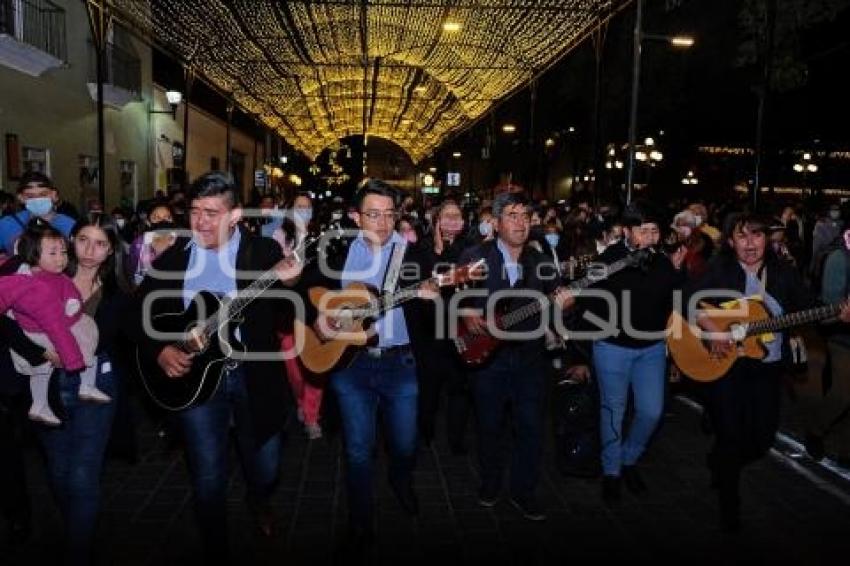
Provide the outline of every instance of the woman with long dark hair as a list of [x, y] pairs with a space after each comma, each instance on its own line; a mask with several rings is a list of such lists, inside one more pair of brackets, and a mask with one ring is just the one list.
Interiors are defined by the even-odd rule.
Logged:
[[100, 478], [104, 456], [120, 394], [119, 378], [120, 357], [117, 347], [121, 326], [121, 319], [128, 301], [127, 286], [123, 273], [122, 246], [110, 216], [101, 214], [80, 220], [71, 232], [68, 273], [82, 296], [84, 311], [95, 320], [100, 335], [97, 350], [97, 387], [112, 397], [115, 402], [104, 404], [81, 403], [77, 393], [79, 382], [77, 375], [58, 370], [56, 376], [65, 424], [62, 428], [39, 427], [39, 437], [45, 450], [50, 483], [65, 524], [68, 561], [72, 564], [87, 564], [92, 561], [100, 492]]

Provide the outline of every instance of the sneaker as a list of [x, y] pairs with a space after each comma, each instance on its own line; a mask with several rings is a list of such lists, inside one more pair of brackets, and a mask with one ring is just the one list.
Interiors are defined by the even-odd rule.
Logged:
[[513, 496], [510, 498], [510, 502], [515, 508], [519, 510], [525, 519], [532, 521], [543, 521], [548, 518], [534, 495], [527, 495], [525, 496]]
[[478, 501], [481, 506], [487, 508], [492, 508], [498, 503], [500, 494], [500, 488], [497, 486], [482, 486], [479, 491], [478, 497]]
[[50, 426], [59, 426], [61, 422], [47, 405], [39, 407], [33, 406], [28, 413], [29, 419]]
[[628, 466], [623, 466], [621, 472], [622, 480], [628, 490], [634, 495], [638, 495], [647, 491], [647, 487], [635, 465]]
[[304, 429], [307, 436], [309, 440], [314, 440], [322, 438], [322, 429], [320, 425], [316, 423], [305, 425]]
[[111, 402], [112, 398], [94, 386], [87, 386], [81, 385], [78, 393], [79, 399], [89, 402], [104, 404]]

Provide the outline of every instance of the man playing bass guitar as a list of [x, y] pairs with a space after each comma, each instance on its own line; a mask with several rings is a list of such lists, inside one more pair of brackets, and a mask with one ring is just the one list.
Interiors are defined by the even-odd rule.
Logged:
[[[501, 344], [484, 367], [471, 372], [473, 394], [478, 420], [477, 440], [481, 479], [479, 502], [484, 508], [497, 505], [502, 490], [503, 460], [502, 453], [503, 421], [507, 405], [511, 404], [516, 433], [515, 445], [511, 468], [510, 502], [529, 520], [545, 520], [545, 513], [535, 494], [541, 471], [544, 426], [546, 381], [550, 367], [545, 351], [540, 315], [527, 319], [511, 328], [517, 338]], [[531, 207], [526, 197], [517, 193], [505, 193], [498, 196], [493, 204], [497, 238], [464, 251], [461, 257], [461, 264], [484, 258], [487, 266], [487, 278], [483, 283], [490, 296], [499, 291], [516, 290], [498, 302], [514, 308], [536, 301], [529, 292], [542, 299], [542, 295], [552, 295], [557, 310], [571, 306], [575, 300], [568, 291], [559, 289], [558, 271], [551, 258], [527, 245], [531, 223]], [[476, 314], [464, 314], [463, 323], [474, 334], [487, 333], [495, 322], [486, 320], [483, 310]], [[485, 309], [485, 297], [474, 297], [466, 307]], [[498, 303], [495, 310], [503, 310]]]

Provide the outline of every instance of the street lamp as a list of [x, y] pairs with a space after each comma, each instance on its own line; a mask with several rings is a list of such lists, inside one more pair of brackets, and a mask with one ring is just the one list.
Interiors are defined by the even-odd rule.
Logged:
[[699, 183], [698, 178], [694, 175], [693, 171], [689, 170], [686, 175], [686, 176], [682, 178], [681, 183], [684, 185], [695, 185]]
[[[807, 180], [808, 173], [816, 173], [819, 169], [817, 165], [812, 162], [812, 156], [810, 152], [805, 152], [802, 157], [801, 161], [795, 163], [793, 166], [794, 171], [803, 175], [803, 184], [802, 191], [806, 190]], [[809, 192], [813, 194], [813, 190], [811, 188]]]
[[629, 130], [629, 144], [628, 163], [626, 180], [627, 190], [626, 203], [630, 204], [634, 181], [634, 171], [636, 146], [637, 116], [640, 76], [640, 70], [642, 43], [643, 39], [657, 40], [664, 41], [678, 48], [688, 48], [694, 45], [694, 38], [683, 36], [667, 36], [644, 33], [642, 27], [643, 8], [644, 0], [636, 0], [636, 16], [633, 43], [633, 70]]
[[168, 102], [170, 106], [170, 110], [149, 110], [149, 114], [171, 114], [174, 120], [176, 117], [176, 110], [182, 99], [182, 93], [175, 90], [168, 90], [165, 94]]

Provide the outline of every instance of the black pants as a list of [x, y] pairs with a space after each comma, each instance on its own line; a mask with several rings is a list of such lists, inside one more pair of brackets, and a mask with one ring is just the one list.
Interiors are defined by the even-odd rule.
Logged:
[[28, 396], [24, 393], [15, 395], [0, 395], [0, 463], [0, 509], [8, 521], [28, 524], [31, 516], [31, 504], [27, 485], [25, 464], [23, 454], [23, 433], [29, 401]]
[[738, 500], [738, 489], [741, 470], [748, 464], [764, 456], [773, 445], [779, 423], [781, 384], [781, 363], [764, 363], [750, 359], [740, 359], [726, 376], [711, 385], [708, 392], [708, 406], [716, 438], [709, 460], [714, 472], [721, 497], [731, 501]]
[[466, 371], [459, 359], [450, 340], [439, 340], [421, 345], [417, 358], [419, 369], [418, 375], [419, 383], [419, 436], [429, 441], [434, 438], [436, 427], [436, 416], [439, 406], [441, 392], [444, 386], [447, 394], [447, 430], [448, 440], [451, 446], [458, 447], [463, 445], [472, 399]]

